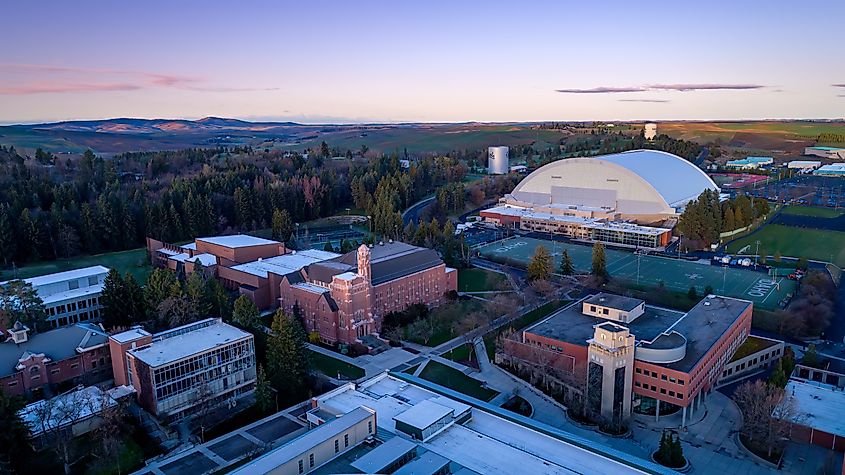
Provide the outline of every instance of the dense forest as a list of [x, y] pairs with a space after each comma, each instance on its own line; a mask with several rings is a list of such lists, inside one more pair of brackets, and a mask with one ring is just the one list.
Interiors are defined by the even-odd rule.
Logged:
[[107, 160], [89, 151], [80, 157], [66, 158], [38, 150], [34, 156], [27, 156], [10, 147], [0, 147], [0, 266], [21, 265], [28, 262], [140, 247], [147, 235], [170, 242], [187, 240], [197, 236], [268, 228], [281, 209], [290, 221], [299, 222], [333, 214], [347, 207], [358, 206], [372, 216], [375, 231], [384, 235], [402, 231], [400, 209], [448, 182], [461, 181], [467, 169], [457, 158], [443, 157], [422, 158], [403, 169], [397, 155], [330, 161], [331, 151], [324, 145], [319, 149], [305, 153], [263, 150], [258, 152], [249, 147], [222, 148], [119, 154]]

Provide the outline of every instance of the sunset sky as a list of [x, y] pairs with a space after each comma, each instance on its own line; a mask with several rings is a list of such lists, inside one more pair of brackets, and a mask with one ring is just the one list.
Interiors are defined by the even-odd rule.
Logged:
[[124, 117], [196, 118], [211, 116], [308, 122], [480, 121], [811, 118], [845, 117], [845, 55], [842, 36], [845, 1], [573, 2], [402, 2], [148, 1], [139, 2], [27, 0], [6, 3], [0, 33], [0, 123]]

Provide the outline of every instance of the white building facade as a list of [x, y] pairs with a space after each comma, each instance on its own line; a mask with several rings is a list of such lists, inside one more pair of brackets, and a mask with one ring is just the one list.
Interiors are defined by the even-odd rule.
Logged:
[[509, 173], [509, 148], [505, 146], [488, 147], [488, 174], [494, 175], [499, 174], [505, 174]]
[[[99, 318], [102, 306], [100, 302], [104, 281], [110, 269], [103, 266], [93, 266], [26, 279], [22, 280], [30, 284], [44, 303], [48, 321], [52, 327], [62, 327]], [[4, 285], [9, 282], [4, 282], [0, 285]]]

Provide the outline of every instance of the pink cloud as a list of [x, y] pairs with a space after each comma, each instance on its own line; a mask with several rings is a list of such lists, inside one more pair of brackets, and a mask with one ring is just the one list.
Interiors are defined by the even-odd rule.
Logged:
[[649, 89], [656, 90], [692, 91], [703, 90], [750, 90], [763, 88], [766, 86], [754, 84], [732, 84], [705, 83], [701, 84], [661, 84], [648, 86]]
[[[32, 64], [0, 63], [0, 95], [19, 95], [49, 93], [98, 92], [115, 91], [126, 91], [150, 88], [172, 88], [191, 91], [208, 92], [241, 92], [278, 90], [274, 88], [219, 87], [203, 85], [208, 81], [204, 78], [140, 71], [103, 68], [85, 68]], [[115, 80], [103, 82], [103, 77], [110, 77]]]
[[637, 92], [642, 92], [648, 89], [641, 87], [607, 87], [603, 86], [587, 89], [557, 89], [556, 92], [563, 93], [588, 94], [622, 93]]
[[697, 84], [657, 84], [640, 86], [622, 87], [614, 87], [602, 86], [593, 88], [579, 89], [555, 89], [560, 93], [585, 94], [631, 93], [655, 91], [680, 91], [684, 92], [706, 90], [751, 90], [764, 88], [766, 86], [755, 84], [731, 84], [709, 83], [701, 83]]
[[25, 85], [13, 86], [8, 86], [0, 84], [0, 94], [7, 95], [20, 95], [50, 93], [87, 92], [128, 91], [140, 89], [138, 85], [126, 83], [94, 83], [86, 84], [76, 83], [44, 82]]

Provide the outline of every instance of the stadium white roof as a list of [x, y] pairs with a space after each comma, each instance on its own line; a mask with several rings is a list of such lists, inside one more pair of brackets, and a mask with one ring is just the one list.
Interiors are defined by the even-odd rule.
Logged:
[[696, 198], [706, 189], [719, 191], [718, 187], [707, 174], [689, 161], [670, 153], [652, 150], [636, 150], [632, 151], [589, 158], [574, 158], [559, 160], [548, 164], [531, 173], [516, 186], [507, 199], [536, 205], [545, 205], [560, 203], [582, 206], [609, 206], [624, 214], [649, 214], [670, 213]]
[[595, 160], [601, 160], [616, 164], [631, 170], [652, 185], [664, 198], [670, 206], [679, 206], [692, 199], [696, 198], [706, 189], [719, 191], [718, 185], [702, 170], [684, 158], [667, 152], [652, 150], [636, 150], [617, 154], [595, 157]]
[[281, 244], [279, 242], [252, 236], [240, 234], [236, 235], [220, 236], [197, 238], [196, 241], [200, 241], [229, 248], [237, 248], [271, 244]]

